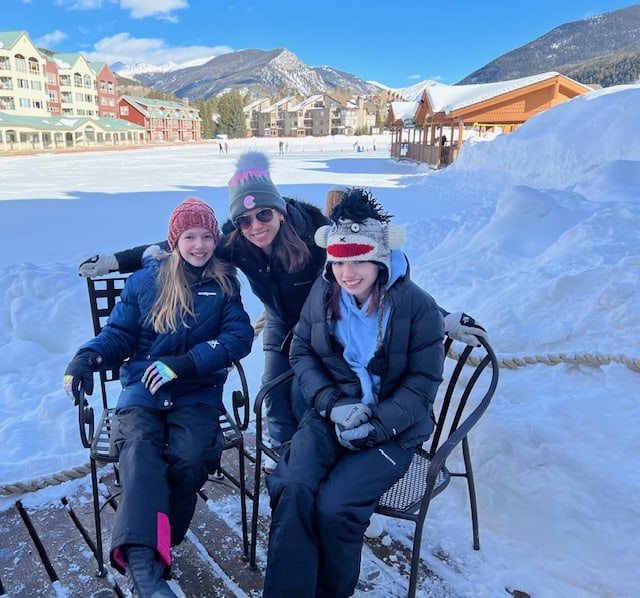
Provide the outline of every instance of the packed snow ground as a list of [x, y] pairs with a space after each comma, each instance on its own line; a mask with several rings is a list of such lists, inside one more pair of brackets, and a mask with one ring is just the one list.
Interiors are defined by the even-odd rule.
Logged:
[[[169, 213], [188, 194], [210, 201], [222, 221], [228, 214], [227, 184], [239, 152], [257, 148], [271, 155], [273, 179], [283, 194], [324, 206], [326, 192], [334, 185], [367, 185], [407, 231], [412, 277], [450, 311], [465, 310], [485, 325], [501, 360], [530, 357], [533, 365], [504, 369], [492, 406], [471, 436], [480, 514], [481, 551], [472, 551], [466, 490], [461, 480], [433, 503], [423, 542], [423, 559], [443, 579], [432, 595], [501, 596], [507, 588], [526, 591], [535, 597], [632, 597], [640, 584], [638, 532], [640, 528], [639, 372], [624, 364], [640, 359], [640, 135], [640, 85], [605, 89], [581, 96], [535, 117], [514, 133], [465, 144], [457, 162], [443, 171], [388, 159], [389, 137], [360, 138], [365, 152], [353, 152], [353, 138], [290, 140], [287, 154], [278, 156], [277, 140], [231, 140], [229, 154], [220, 154], [217, 144], [92, 153], [1, 158], [0, 217], [0, 410], [0, 485], [39, 479], [87, 462], [77, 434], [76, 413], [61, 389], [62, 371], [79, 345], [92, 335], [85, 282], [77, 276], [77, 262], [96, 252], [109, 252], [165, 238]], [[46, 504], [86, 479], [19, 496], [27, 504]], [[262, 362], [260, 339], [246, 362], [253, 394], [258, 388]], [[377, 517], [376, 525], [402, 538], [411, 528]], [[254, 321], [262, 309], [245, 284], [244, 303]], [[571, 358], [588, 354], [611, 363], [596, 367], [571, 363]], [[16, 495], [0, 499], [0, 509], [14, 503]], [[546, 365], [547, 356], [563, 356], [558, 365]], [[390, 581], [387, 595], [397, 595]]]

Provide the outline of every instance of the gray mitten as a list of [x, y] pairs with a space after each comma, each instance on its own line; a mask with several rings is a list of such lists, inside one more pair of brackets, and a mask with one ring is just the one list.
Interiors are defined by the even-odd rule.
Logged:
[[338, 426], [335, 431], [339, 431], [338, 438], [340, 444], [352, 450], [358, 450], [382, 444], [389, 440], [389, 436], [378, 419], [374, 419], [369, 422], [364, 423], [361, 425], [349, 430], [339, 430]]
[[368, 421], [371, 415], [371, 409], [366, 405], [361, 402], [353, 402], [350, 400], [339, 400], [332, 408], [329, 415], [331, 421], [341, 428], [346, 430], [354, 428]]
[[119, 271], [119, 264], [115, 256], [110, 254], [97, 254], [80, 263], [78, 267], [78, 274], [82, 277], [87, 277], [102, 276], [110, 273]]
[[444, 317], [445, 331], [448, 336], [454, 340], [457, 340], [468, 345], [479, 347], [480, 343], [477, 337], [481, 337], [488, 342], [488, 335], [485, 329], [481, 325], [477, 323], [473, 317], [463, 312], [451, 313]]

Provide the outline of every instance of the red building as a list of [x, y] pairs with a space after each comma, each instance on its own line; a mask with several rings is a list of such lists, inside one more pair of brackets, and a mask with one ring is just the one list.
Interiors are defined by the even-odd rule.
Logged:
[[178, 102], [124, 95], [118, 101], [118, 117], [144, 127], [146, 131], [147, 141], [154, 142], [201, 141], [201, 119], [197, 108]]

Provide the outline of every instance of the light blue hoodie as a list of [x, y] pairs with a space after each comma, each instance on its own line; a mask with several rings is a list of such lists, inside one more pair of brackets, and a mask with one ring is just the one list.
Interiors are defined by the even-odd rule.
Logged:
[[[370, 298], [359, 308], [356, 303], [355, 298], [341, 288], [340, 299], [341, 318], [335, 324], [335, 335], [345, 349], [343, 355], [345, 359], [360, 381], [363, 393], [362, 402], [371, 405], [377, 405], [380, 386], [380, 377], [369, 373], [367, 367], [375, 353], [378, 329], [378, 314], [377, 310], [372, 316], [366, 316]], [[395, 282], [399, 278], [406, 274], [408, 266], [407, 258], [402, 250], [397, 249], [391, 251], [391, 255], [389, 279], [384, 288], [389, 289]], [[382, 338], [384, 338], [390, 314], [390, 310], [387, 304], [382, 315]]]

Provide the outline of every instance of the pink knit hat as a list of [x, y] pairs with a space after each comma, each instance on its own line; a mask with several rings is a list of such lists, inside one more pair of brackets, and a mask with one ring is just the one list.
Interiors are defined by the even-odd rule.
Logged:
[[191, 228], [204, 228], [210, 230], [213, 234], [214, 242], [216, 246], [220, 238], [220, 231], [216, 217], [213, 210], [207, 203], [200, 199], [195, 197], [189, 197], [176, 207], [171, 216], [169, 223], [168, 242], [171, 249], [173, 250], [177, 244], [180, 235], [185, 231]]

